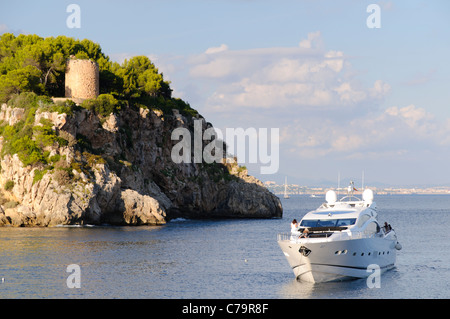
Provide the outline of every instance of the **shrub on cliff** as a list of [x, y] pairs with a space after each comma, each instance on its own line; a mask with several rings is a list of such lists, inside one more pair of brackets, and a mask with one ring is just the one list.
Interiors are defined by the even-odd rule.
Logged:
[[14, 181], [10, 180], [9, 180], [5, 183], [4, 188], [7, 191], [11, 190], [14, 186]]
[[101, 94], [95, 99], [89, 99], [82, 102], [81, 107], [92, 111], [97, 114], [104, 116], [107, 116], [112, 113], [116, 113], [120, 111], [122, 105], [113, 95], [109, 94]]
[[172, 91], [168, 82], [164, 80], [162, 75], [147, 56], [137, 56], [125, 61], [122, 65], [111, 61], [102, 51], [100, 45], [89, 40], [77, 40], [63, 36], [43, 38], [36, 35], [20, 35], [16, 37], [10, 33], [5, 33], [0, 38], [0, 103], [8, 101], [15, 94], [31, 91], [39, 95], [44, 94], [50, 96], [64, 96], [64, 88], [66, 61], [72, 56], [78, 58], [95, 60], [99, 66], [101, 93], [113, 94], [126, 99], [139, 97], [145, 95], [170, 99]]
[[10, 98], [12, 94], [30, 91], [34, 92], [39, 95], [43, 94], [51, 96], [64, 96], [64, 85], [66, 62], [69, 57], [73, 55], [77, 57], [88, 58], [95, 61], [99, 64], [100, 70], [105, 70], [109, 68], [111, 64], [108, 57], [103, 54], [99, 45], [89, 40], [77, 40], [63, 36], [43, 38], [36, 35], [26, 35], [22, 34], [17, 37], [10, 33], [5, 33], [0, 38], [0, 102], [5, 102]]
[[165, 98], [171, 98], [171, 90], [168, 82], [164, 81], [163, 76], [147, 56], [136, 56], [124, 61], [121, 67], [116, 70], [115, 74], [123, 79], [123, 95], [128, 98], [134, 98], [146, 95], [154, 97], [161, 96]]
[[12, 125], [8, 125], [4, 123], [0, 127], [0, 135], [4, 137], [1, 155], [10, 154], [17, 154], [24, 165], [32, 165], [40, 163], [45, 164], [49, 163], [48, 152], [43, 151], [45, 147], [56, 145], [61, 146], [67, 145], [68, 141], [62, 138], [53, 130], [51, 121], [45, 119], [41, 119], [40, 125], [34, 125], [36, 111], [40, 104], [45, 104], [45, 100], [30, 91], [14, 96], [11, 102], [12, 106], [24, 108], [24, 112], [23, 119]]
[[[64, 96], [66, 61], [72, 56], [83, 59], [90, 59], [97, 62], [99, 66], [100, 94], [99, 98], [86, 102], [83, 107], [94, 111], [98, 114], [105, 115], [119, 111], [123, 103], [150, 108], [156, 108], [171, 114], [172, 109], [177, 109], [186, 116], [197, 116], [198, 112], [182, 99], [172, 98], [172, 91], [169, 81], [165, 81], [163, 75], [147, 56], [136, 56], [126, 60], [121, 64], [111, 61], [102, 51], [100, 45], [86, 39], [80, 41], [64, 36], [43, 38], [36, 35], [23, 35], [15, 36], [9, 33], [5, 33], [0, 38], [0, 103], [7, 102], [11, 105], [11, 100], [25, 92], [32, 92], [37, 95], [50, 96]], [[59, 109], [64, 112], [69, 113], [71, 108], [59, 105]], [[15, 107], [27, 107], [24, 100], [23, 103]], [[28, 101], [31, 106], [36, 101]]]

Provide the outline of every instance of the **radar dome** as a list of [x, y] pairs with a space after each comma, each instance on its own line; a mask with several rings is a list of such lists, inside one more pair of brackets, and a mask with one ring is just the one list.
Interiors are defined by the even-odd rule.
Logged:
[[326, 201], [330, 204], [332, 204], [336, 202], [337, 200], [337, 195], [335, 191], [331, 190], [329, 190], [326, 194]]
[[373, 191], [370, 189], [366, 189], [365, 191], [364, 189], [363, 196], [363, 200], [367, 202], [373, 202], [374, 196]]

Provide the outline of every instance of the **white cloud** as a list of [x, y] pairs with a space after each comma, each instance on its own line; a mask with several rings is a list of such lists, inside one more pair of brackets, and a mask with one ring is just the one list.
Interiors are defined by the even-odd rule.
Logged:
[[374, 84], [374, 87], [369, 90], [370, 95], [375, 98], [379, 97], [383, 97], [390, 92], [391, 88], [391, 86], [381, 80], [377, 80]]
[[189, 62], [189, 73], [193, 80], [214, 87], [214, 91], [206, 98], [205, 109], [219, 111], [241, 108], [258, 109], [281, 108], [287, 110], [297, 110], [301, 108], [321, 110], [326, 109], [340, 110], [347, 108], [358, 108], [358, 104], [381, 98], [389, 92], [389, 85], [380, 80], [376, 81], [373, 88], [361, 88], [356, 85], [352, 76], [348, 74], [348, 69], [351, 74], [349, 62], [342, 51], [334, 50], [325, 50], [321, 34], [318, 30], [308, 34], [307, 39], [301, 40], [298, 47], [262, 48], [243, 50], [233, 50], [224, 44], [217, 47], [208, 48], [204, 53], [190, 57]]
[[383, 100], [392, 90], [391, 85], [379, 78], [369, 85], [363, 85], [345, 53], [338, 50], [326, 50], [319, 32], [313, 32], [297, 46], [287, 47], [234, 50], [225, 44], [207, 49], [203, 53], [187, 57], [178, 57], [175, 68], [170, 69], [171, 63], [163, 63], [162, 70], [168, 69], [171, 76], [183, 74], [183, 80], [173, 79], [173, 85], [176, 89], [182, 83], [187, 83], [174, 92], [182, 92], [182, 97], [216, 126], [223, 127], [280, 127], [280, 148], [292, 156], [301, 159], [375, 160], [380, 159], [425, 157], [434, 152], [450, 145], [450, 119], [446, 122], [436, 118], [424, 109], [414, 105], [382, 107]]
[[366, 93], [362, 91], [358, 91], [353, 89], [350, 83], [346, 82], [342, 84], [338, 87], [334, 88], [334, 90], [338, 93], [340, 100], [341, 101], [345, 103], [357, 103], [362, 101], [366, 99], [367, 95]]
[[352, 151], [356, 149], [358, 149], [364, 144], [364, 140], [361, 136], [353, 134], [349, 135], [343, 135], [339, 136], [333, 140], [332, 140], [331, 144], [331, 148], [335, 151], [342, 152], [347, 152]]
[[227, 57], [222, 57], [220, 58], [211, 60], [206, 63], [200, 64], [192, 68], [190, 74], [194, 77], [217, 78], [223, 78], [236, 73], [237, 66], [235, 60]]
[[321, 35], [320, 31], [315, 31], [317, 32], [312, 32], [307, 35], [307, 39], [300, 41], [299, 46], [299, 47], [307, 49], [311, 49], [312, 48], [317, 47], [321, 48], [323, 45], [322, 38], [321, 40]]
[[204, 52], [207, 54], [213, 54], [221, 52], [228, 50], [228, 46], [224, 44], [220, 45], [222, 46], [209, 48]]
[[323, 118], [321, 122], [317, 119], [306, 118], [297, 120], [285, 127], [282, 132], [282, 142], [290, 147], [301, 158], [314, 158], [329, 156], [352, 159], [371, 159], [397, 157], [419, 158], [449, 145], [450, 119], [446, 122], [437, 120], [434, 116], [425, 110], [414, 105], [410, 105], [403, 107], [390, 107], [378, 113], [369, 113], [346, 120], [334, 121], [330, 118]]
[[324, 57], [326, 58], [325, 62], [327, 65], [329, 67], [336, 72], [340, 72], [342, 70], [344, 61], [343, 58], [344, 57], [343, 52], [339, 51], [330, 51], [326, 53], [325, 53]]

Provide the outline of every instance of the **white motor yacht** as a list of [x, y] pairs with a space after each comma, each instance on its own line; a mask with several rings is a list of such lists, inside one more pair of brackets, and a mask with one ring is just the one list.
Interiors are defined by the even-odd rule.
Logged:
[[297, 279], [310, 282], [325, 282], [368, 277], [377, 266], [382, 272], [393, 267], [396, 261], [396, 251], [401, 249], [395, 231], [386, 223], [382, 227], [377, 220], [377, 211], [372, 190], [366, 189], [363, 193], [363, 199], [358, 199], [353, 194], [353, 183], [350, 184], [348, 195], [338, 201], [336, 192], [328, 191], [326, 195], [326, 202], [317, 209], [308, 213], [300, 220], [298, 230], [278, 235], [278, 243], [287, 259]]

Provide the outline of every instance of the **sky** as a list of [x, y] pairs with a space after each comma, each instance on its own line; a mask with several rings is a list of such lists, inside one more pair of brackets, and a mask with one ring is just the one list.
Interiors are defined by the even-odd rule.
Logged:
[[[261, 174], [262, 158], [253, 163], [247, 155], [237, 159], [254, 175], [264, 181], [288, 182], [308, 186], [321, 185], [334, 187], [340, 175], [342, 185], [353, 179], [358, 186], [364, 173], [364, 185], [415, 186], [450, 186], [450, 18], [450, 2], [446, 0], [419, 1], [331, 0], [202, 0], [163, 0], [147, 1], [135, 0], [5, 1], [0, 1], [0, 35], [5, 32], [35, 34], [43, 37], [64, 35], [80, 39], [86, 38], [100, 44], [104, 53], [116, 62], [138, 55], [147, 55], [171, 83], [173, 95], [186, 101], [219, 130], [226, 132], [227, 128], [254, 128], [258, 133], [265, 129], [269, 132], [279, 131], [278, 148], [278, 170], [272, 174]], [[70, 28], [66, 20], [74, 13], [66, 9], [71, 3], [80, 7], [79, 28]], [[262, 135], [255, 135], [247, 142], [264, 141]], [[371, 4], [376, 4], [379, 11], [368, 10]]]

